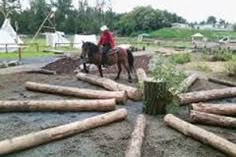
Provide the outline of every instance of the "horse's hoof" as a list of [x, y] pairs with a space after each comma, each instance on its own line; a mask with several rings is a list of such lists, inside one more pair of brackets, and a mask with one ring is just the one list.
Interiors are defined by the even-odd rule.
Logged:
[[116, 76], [115, 80], [119, 80], [118, 76], [117, 78]]
[[132, 83], [132, 80], [128, 80], [129, 83]]

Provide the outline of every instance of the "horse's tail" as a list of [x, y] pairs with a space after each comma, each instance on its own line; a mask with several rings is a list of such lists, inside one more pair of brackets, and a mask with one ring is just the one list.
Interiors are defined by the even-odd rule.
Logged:
[[132, 50], [127, 49], [127, 53], [129, 68], [129, 69], [131, 73], [134, 69], [134, 57], [131, 51]]

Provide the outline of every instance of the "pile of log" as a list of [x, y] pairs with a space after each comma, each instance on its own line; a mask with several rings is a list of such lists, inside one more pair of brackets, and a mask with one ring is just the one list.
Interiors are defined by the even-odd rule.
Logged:
[[115, 107], [116, 103], [115, 99], [99, 99], [97, 100], [37, 100], [17, 101], [0, 101], [0, 112], [23, 112], [48, 111], [46, 112], [53, 111], [73, 112], [86, 111], [103, 111], [101, 112], [115, 110]]
[[181, 104], [188, 104], [193, 103], [206, 101], [211, 100], [227, 98], [235, 97], [236, 95], [236, 87], [228, 87], [230, 88], [216, 89], [203, 91], [199, 91], [186, 93], [179, 94], [178, 96]]
[[84, 81], [85, 81], [92, 84], [103, 87], [108, 90], [113, 91], [126, 91], [129, 98], [136, 101], [141, 100], [142, 98], [143, 93], [137, 89], [137, 88], [122, 84], [116, 82], [110, 79], [106, 78], [102, 78], [95, 75], [88, 74], [82, 73], [78, 73], [77, 76], [78, 79]]
[[236, 87], [236, 83], [226, 80], [224, 80], [212, 77], [210, 77], [209, 76], [208, 81], [223, 85], [231, 87]]
[[78, 97], [92, 99], [106, 99], [115, 98], [116, 100], [116, 102], [126, 103], [127, 99], [127, 95], [125, 91], [111, 91], [97, 90], [85, 89], [70, 87], [61, 86], [55, 85], [45, 84], [33, 82], [26, 82], [25, 85], [28, 90], [30, 90], [40, 92], [55, 94]]
[[145, 70], [141, 68], [140, 68], [136, 70], [136, 72], [138, 80], [139, 83], [143, 83], [144, 80], [148, 78], [147, 77]]
[[144, 115], [139, 115], [136, 121], [136, 124], [133, 132], [132, 133], [130, 142], [126, 152], [125, 157], [141, 157], [141, 154], [142, 146], [145, 134], [146, 120]]
[[184, 80], [183, 81], [180, 86], [181, 88], [179, 92], [182, 93], [187, 92], [190, 87], [199, 79], [199, 76], [196, 74], [192, 74], [189, 76]]
[[229, 156], [236, 156], [236, 144], [233, 143], [213, 133], [201, 128], [184, 121], [178, 118], [171, 114], [169, 114], [164, 117], [164, 119], [165, 123], [171, 127], [177, 130], [187, 136], [189, 136], [203, 143], [211, 146], [221, 151]]

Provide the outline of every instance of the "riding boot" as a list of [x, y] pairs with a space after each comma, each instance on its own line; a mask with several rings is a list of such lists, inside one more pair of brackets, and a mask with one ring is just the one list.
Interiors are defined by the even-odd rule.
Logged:
[[102, 61], [103, 67], [107, 67], [108, 65], [107, 66], [108, 63], [107, 59], [108, 61], [107, 54], [105, 53], [103, 53]]

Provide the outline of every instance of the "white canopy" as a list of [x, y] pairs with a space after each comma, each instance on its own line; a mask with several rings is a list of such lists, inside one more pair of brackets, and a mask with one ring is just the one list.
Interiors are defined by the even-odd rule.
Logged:
[[194, 38], [203, 38], [204, 37], [201, 33], [197, 33], [191, 36]]
[[77, 35], [77, 33], [74, 37], [74, 41], [73, 42], [74, 46], [72, 47], [80, 49], [82, 46], [83, 42], [91, 42], [95, 44], [96, 44], [97, 40], [96, 39], [96, 35], [95, 34], [89, 35]]
[[5, 20], [1, 28], [1, 30], [5, 31], [14, 39], [16, 43], [23, 44], [23, 42], [19, 37], [18, 35], [17, 37], [17, 34], [11, 25], [10, 20], [11, 19], [5, 19]]
[[64, 37], [64, 32], [55, 31], [57, 32], [53, 33], [45, 33], [46, 35], [46, 45], [49, 46], [53, 47], [60, 46], [68, 46], [70, 45], [70, 41]]

